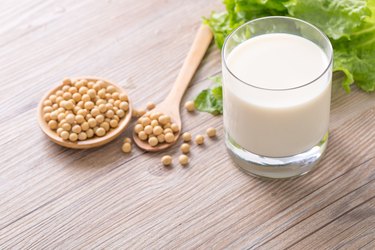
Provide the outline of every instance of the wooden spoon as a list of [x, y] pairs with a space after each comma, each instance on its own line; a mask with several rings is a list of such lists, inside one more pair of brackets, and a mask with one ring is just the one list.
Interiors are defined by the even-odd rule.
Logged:
[[[117, 128], [109, 130], [105, 136], [101, 137], [96, 136], [92, 138], [82, 141], [72, 142], [67, 140], [63, 140], [57, 133], [49, 128], [47, 123], [43, 117], [43, 105], [44, 101], [48, 99], [49, 96], [57, 91], [63, 85], [60, 84], [46, 94], [41, 100], [38, 106], [38, 118], [39, 124], [42, 130], [49, 138], [49, 139], [58, 144], [65, 147], [77, 149], [84, 149], [96, 147], [103, 145], [113, 140], [121, 134], [126, 128], [131, 120], [132, 114], [132, 107], [130, 98], [129, 100], [129, 109], [126, 114], [126, 116], [121, 119]], [[78, 77], [74, 79], [86, 79], [89, 81], [94, 81], [101, 80], [115, 87], [118, 92], [127, 94], [125, 90], [119, 86], [112, 82], [102, 78], [89, 76], [87, 77]]]
[[156, 106], [157, 107], [151, 111], [154, 112], [159, 112], [170, 116], [172, 121], [178, 125], [180, 129], [176, 135], [175, 133], [175, 138], [174, 142], [170, 143], [166, 143], [160, 144], [154, 147], [151, 146], [145, 141], [140, 140], [135, 132], [133, 132], [133, 138], [138, 147], [146, 151], [154, 152], [163, 150], [173, 145], [177, 140], [180, 135], [180, 132], [182, 129], [180, 113], [180, 103], [183, 96], [188, 86], [207, 50], [212, 39], [212, 33], [209, 27], [205, 25], [201, 25], [197, 33], [194, 41], [172, 88], [165, 100]]

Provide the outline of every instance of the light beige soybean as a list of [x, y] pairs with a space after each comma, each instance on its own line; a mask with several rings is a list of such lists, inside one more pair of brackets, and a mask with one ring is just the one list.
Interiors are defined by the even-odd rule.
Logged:
[[103, 99], [107, 98], [106, 97], [106, 90], [104, 89], [100, 89], [98, 92], [98, 96]]
[[87, 93], [90, 97], [90, 98], [94, 99], [96, 96], [96, 90], [94, 89], [89, 89], [87, 92]]
[[[99, 104], [98, 108], [101, 113], [105, 113], [107, 110], [107, 108], [105, 104], [104, 103], [100, 103], [102, 104]], [[98, 103], [97, 104], [98, 106]]]
[[158, 142], [158, 139], [154, 136], [153, 136], [149, 138], [148, 141], [149, 145], [153, 147], [157, 146]]
[[67, 114], [65, 119], [67, 123], [72, 124], [73, 124], [75, 120], [75, 116], [72, 114]]
[[109, 122], [110, 126], [110, 127], [114, 128], [118, 127], [118, 121], [114, 119], [113, 119]]
[[144, 132], [149, 135], [153, 133], [153, 127], [150, 125], [148, 125], [144, 127]]
[[130, 143], [124, 143], [122, 146], [122, 151], [125, 153], [130, 153], [132, 149], [132, 147]]
[[55, 94], [57, 97], [62, 97], [62, 96], [64, 93], [65, 92], [61, 90], [57, 90]]
[[195, 143], [198, 145], [200, 145], [204, 143], [204, 136], [202, 135], [197, 135], [195, 138]]
[[143, 141], [147, 139], [148, 137], [148, 136], [144, 131], [140, 131], [138, 134], [139, 139], [143, 140]]
[[43, 112], [45, 113], [49, 113], [53, 111], [53, 108], [51, 106], [47, 106], [43, 108]]
[[110, 109], [111, 110], [107, 110], [105, 114], [106, 117], [108, 118], [112, 118], [114, 115], [114, 111]]
[[86, 101], [84, 105], [85, 109], [90, 110], [94, 107], [94, 103], [91, 101], [87, 101], [87, 103]]
[[72, 98], [72, 94], [69, 92], [65, 92], [62, 97], [63, 97], [64, 100], [70, 100]]
[[94, 128], [97, 124], [98, 123], [96, 119], [92, 118], [89, 118], [87, 122], [90, 128]]
[[129, 105], [128, 102], [121, 102], [119, 106], [119, 108], [125, 111], [127, 111], [129, 109]]
[[67, 123], [64, 123], [60, 126], [66, 131], [70, 131], [71, 129], [71, 124]]
[[57, 99], [56, 95], [51, 95], [50, 94], [49, 99], [52, 103], [56, 103], [56, 97]]
[[105, 117], [103, 115], [99, 115], [95, 117], [95, 118], [97, 122], [98, 123], [102, 123], [104, 121]]
[[109, 103], [104, 104], [106, 105], [107, 110], [112, 110], [113, 108], [113, 104]]
[[131, 145], [132, 141], [131, 138], [127, 137], [124, 138], [124, 143], [130, 143]]
[[116, 88], [114, 86], [110, 85], [108, 86], [107, 86], [106, 90], [107, 92], [112, 94], [112, 93], [116, 92]]
[[44, 116], [43, 115], [45, 121], [48, 122], [51, 120], [50, 113], [45, 113]]
[[69, 138], [70, 141], [74, 142], [78, 140], [78, 135], [75, 133], [70, 133]]
[[74, 125], [72, 128], [72, 132], [79, 134], [81, 131], [82, 130], [80, 125]]
[[191, 141], [192, 138], [191, 133], [187, 132], [186, 132], [184, 134], [183, 132], [182, 138], [184, 142], [188, 142]]
[[171, 126], [172, 131], [175, 132], [175, 133], [179, 131], [179, 127], [176, 123], [172, 123]]
[[81, 101], [82, 96], [80, 96], [82, 95], [78, 93], [74, 93], [72, 96], [73, 100], [75, 100], [77, 102]]
[[170, 117], [166, 115], [161, 115], [158, 119], [159, 124], [164, 125], [168, 123], [169, 121], [170, 123]]
[[185, 106], [186, 110], [190, 112], [193, 112], [195, 110], [195, 106], [193, 101], [187, 101], [184, 106]]
[[134, 128], [135, 133], [137, 133], [137, 134], [142, 131], [143, 131], [144, 128], [142, 124], [136, 124]]
[[215, 137], [216, 135], [216, 129], [212, 127], [211, 127], [207, 129], [206, 132], [209, 138], [210, 137]]
[[186, 143], [183, 143], [180, 147], [181, 152], [185, 154], [189, 153], [190, 151], [190, 145]]
[[182, 165], [187, 165], [189, 163], [189, 159], [187, 155], [180, 155], [179, 158], [179, 163]]
[[161, 158], [161, 162], [164, 166], [168, 166], [171, 165], [172, 161], [172, 157], [170, 155], [166, 155]]
[[152, 133], [156, 136], [157, 136], [163, 133], [163, 130], [161, 126], [155, 126], [152, 131], [154, 132]]
[[113, 93], [112, 94], [112, 98], [116, 100], [120, 99], [119, 98], [119, 94], [120, 96], [119, 92], [115, 92]]
[[124, 101], [128, 101], [128, 96], [126, 94], [122, 93], [120, 94], [119, 95], [119, 100]]
[[106, 122], [102, 122], [100, 125], [100, 127], [104, 128], [106, 132], [109, 131], [110, 127], [109, 123], [105, 121]]
[[101, 113], [99, 109], [97, 108], [93, 108], [90, 113], [93, 117], [95, 117]]
[[83, 85], [80, 89], [79, 87], [79, 93], [82, 95], [87, 94], [88, 90], [88, 88], [84, 86]]
[[95, 84], [93, 81], [89, 81], [87, 84], [87, 86], [89, 89], [93, 89]]
[[151, 126], [155, 127], [159, 125], [158, 121], [156, 120], [151, 120]]
[[166, 133], [165, 136], [165, 141], [168, 143], [172, 143], [173, 142], [175, 138], [173, 134], [174, 133]]
[[57, 129], [58, 125], [57, 121], [55, 120], [50, 120], [48, 123], [49, 128], [55, 130], [53, 129]]
[[74, 94], [78, 92], [77, 88], [75, 87], [70, 87], [68, 91], [73, 95]]
[[72, 83], [70, 78], [64, 78], [62, 83], [64, 84], [62, 85], [70, 85]]
[[61, 120], [65, 119], [65, 114], [63, 113], [59, 113], [57, 117], [58, 122], [59, 121], [63, 121]]
[[69, 132], [64, 130], [64, 132], [63, 130], [60, 134], [60, 136], [63, 140], [67, 140], [69, 137]]
[[151, 122], [150, 118], [146, 117], [143, 117], [141, 121], [142, 121], [142, 124], [145, 128], [148, 124], [149, 126]]
[[84, 116], [80, 115], [76, 115], [75, 117], [75, 121], [79, 124], [83, 123], [85, 121]]
[[155, 104], [153, 102], [149, 102], [146, 104], [146, 108], [149, 110], [151, 110], [155, 108]]
[[105, 135], [106, 134], [106, 130], [102, 127], [98, 128], [97, 128], [95, 132], [96, 135], [100, 137]]
[[82, 141], [87, 139], [87, 134], [84, 132], [80, 132], [78, 135], [78, 140]]
[[56, 111], [54, 111], [50, 113], [50, 116], [51, 120], [57, 120], [58, 114], [58, 112]]
[[120, 109], [116, 111], [116, 115], [118, 115], [118, 117], [122, 118], [126, 115], [125, 114], [124, 110]]
[[52, 102], [49, 100], [45, 100], [43, 103], [44, 106], [52, 106]]
[[83, 94], [81, 98], [81, 99], [83, 102], [87, 102], [91, 100], [90, 96], [87, 94]]

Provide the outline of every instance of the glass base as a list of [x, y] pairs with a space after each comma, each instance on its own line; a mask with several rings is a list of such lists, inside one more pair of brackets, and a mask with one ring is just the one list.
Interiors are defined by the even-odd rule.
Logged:
[[227, 148], [234, 161], [239, 167], [240, 169], [249, 174], [257, 177], [277, 179], [294, 177], [303, 175], [311, 171], [314, 166], [319, 162], [328, 144], [328, 131], [319, 143], [309, 150], [296, 155], [285, 157], [271, 157], [259, 156], [244, 149], [240, 146], [226, 133], [226, 139], [225, 139]]

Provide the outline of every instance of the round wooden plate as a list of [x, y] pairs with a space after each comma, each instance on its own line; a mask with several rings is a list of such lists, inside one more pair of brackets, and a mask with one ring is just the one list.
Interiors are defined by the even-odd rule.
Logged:
[[[125, 117], [121, 119], [117, 128], [109, 130], [105, 136], [101, 137], [96, 136], [92, 138], [83, 141], [71, 142], [63, 139], [57, 135], [57, 133], [49, 128], [47, 123], [43, 117], [43, 103], [51, 94], [55, 93], [58, 89], [62, 87], [62, 83], [48, 92], [41, 100], [38, 105], [38, 118], [39, 124], [42, 130], [48, 137], [52, 141], [60, 145], [68, 148], [79, 149], [83, 149], [92, 148], [96, 147], [101, 146], [113, 140], [117, 137], [126, 129], [130, 122], [132, 117], [132, 104], [130, 98], [128, 102], [129, 104], [129, 109], [127, 112]], [[77, 77], [71, 78], [72, 80], [79, 79], [85, 79], [93, 81], [101, 80], [115, 87], [119, 93], [124, 93], [128, 95], [126, 91], [122, 88], [116, 84], [108, 80], [98, 77], [89, 76], [87, 77]]]

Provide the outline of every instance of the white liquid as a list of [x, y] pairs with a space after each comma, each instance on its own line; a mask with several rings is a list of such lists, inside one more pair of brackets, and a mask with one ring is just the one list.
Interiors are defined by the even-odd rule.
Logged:
[[[328, 130], [331, 86], [331, 70], [316, 81], [306, 86], [292, 90], [279, 90], [282, 89], [298, 87], [316, 79], [322, 74], [329, 64], [328, 58], [320, 47], [308, 40], [298, 36], [280, 33], [261, 35], [250, 39], [242, 43], [232, 50], [226, 60], [228, 68], [238, 79], [232, 76], [224, 67], [223, 72], [224, 82], [223, 86], [224, 96], [224, 123], [226, 131], [235, 142], [245, 149], [253, 153], [264, 156], [275, 157], [291, 156], [309, 150], [321, 140]], [[264, 90], [247, 85], [243, 82], [259, 87], [270, 89], [280, 89], [277, 91]]]

